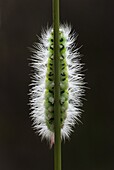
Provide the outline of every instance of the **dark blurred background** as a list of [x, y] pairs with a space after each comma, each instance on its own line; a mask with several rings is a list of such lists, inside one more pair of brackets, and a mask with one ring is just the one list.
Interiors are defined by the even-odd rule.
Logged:
[[[84, 101], [82, 120], [83, 124], [76, 125], [75, 131], [71, 136], [71, 140], [62, 145], [62, 156], [63, 162], [62, 164], [63, 170], [114, 170], [114, 109], [114, 49], [113, 45], [114, 43], [114, 10], [113, 1], [103, 0], [61, 0], [61, 22], [67, 22], [72, 24], [74, 29], [79, 35], [77, 42], [78, 42], [78, 47], [84, 44], [80, 51], [83, 55], [82, 60], [85, 64], [85, 81], [88, 82], [88, 86], [91, 89], [86, 91], [86, 97], [87, 101]], [[42, 28], [52, 24], [52, 7], [51, 0], [0, 0], [0, 170], [53, 170], [53, 149], [50, 150], [46, 141], [41, 142], [41, 138], [35, 134], [31, 126], [32, 123], [29, 117], [28, 95], [28, 85], [30, 81], [29, 75], [30, 71], [27, 58], [30, 58], [30, 53], [27, 47], [32, 47], [33, 42], [37, 41], [36, 33], [39, 36]]]

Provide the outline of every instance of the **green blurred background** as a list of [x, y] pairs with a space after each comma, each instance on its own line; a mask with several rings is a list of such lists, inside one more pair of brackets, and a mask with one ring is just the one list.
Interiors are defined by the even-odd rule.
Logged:
[[[71, 139], [62, 144], [62, 153], [63, 165], [62, 163], [63, 170], [114, 170], [114, 109], [114, 59], [114, 17], [113, 0], [109, 1], [105, 0], [61, 0], [61, 22], [67, 22], [72, 24], [74, 29], [79, 35], [77, 42], [79, 48], [83, 43], [83, 47], [79, 50], [83, 55], [82, 60], [85, 64], [84, 71], [85, 69], [85, 81], [88, 82], [88, 86], [91, 89], [86, 91], [86, 97], [87, 101], [84, 101], [82, 120], [83, 124], [76, 125], [75, 132], [71, 135]], [[32, 123], [29, 117], [28, 95], [28, 85], [30, 81], [29, 75], [30, 71], [27, 58], [31, 55], [27, 47], [32, 47], [33, 42], [37, 41], [36, 34], [40, 36], [42, 27], [45, 27], [52, 24], [52, 12], [51, 14], [52, 7], [51, 0], [0, 0], [0, 170], [53, 170], [53, 149], [50, 150], [46, 141], [41, 142], [41, 138], [35, 134], [31, 126]]]

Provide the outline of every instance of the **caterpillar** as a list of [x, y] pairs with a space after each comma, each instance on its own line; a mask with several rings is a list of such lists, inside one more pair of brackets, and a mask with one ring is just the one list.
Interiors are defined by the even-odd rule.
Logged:
[[[39, 39], [40, 43], [35, 43], [32, 52], [33, 52], [31, 66], [33, 68], [33, 72], [31, 76], [30, 101], [31, 111], [31, 115], [33, 122], [34, 127], [41, 136], [49, 141], [54, 141], [54, 47], [53, 28], [48, 29], [43, 31]], [[61, 118], [60, 116], [61, 126], [61, 137], [64, 139], [69, 138], [70, 134], [73, 130], [75, 123], [79, 121], [79, 119], [81, 112], [82, 101], [81, 99], [85, 92], [84, 87], [84, 76], [81, 72], [83, 65], [80, 61], [80, 54], [78, 48], [74, 50], [74, 43], [76, 40], [75, 34], [71, 32], [71, 26], [65, 25], [61, 25], [59, 31], [59, 36], [60, 58], [60, 110]]]

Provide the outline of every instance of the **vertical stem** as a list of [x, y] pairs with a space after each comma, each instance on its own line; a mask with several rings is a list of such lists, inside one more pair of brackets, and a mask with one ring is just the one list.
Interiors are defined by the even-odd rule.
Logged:
[[53, 22], [54, 38], [54, 84], [55, 82], [54, 91], [54, 120], [55, 136], [54, 153], [54, 170], [61, 170], [61, 136], [60, 119], [60, 88], [60, 60], [59, 43], [59, 0], [53, 0]]

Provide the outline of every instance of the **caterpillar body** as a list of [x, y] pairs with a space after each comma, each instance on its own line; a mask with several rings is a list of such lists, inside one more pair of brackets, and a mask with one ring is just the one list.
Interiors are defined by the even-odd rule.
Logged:
[[[53, 32], [52, 32], [49, 39], [49, 46], [48, 48], [49, 52], [49, 56], [47, 66], [46, 81], [45, 86], [46, 84], [45, 97], [45, 114], [47, 127], [51, 130], [50, 131], [54, 132], [54, 73], [53, 75], [54, 69], [54, 55], [53, 48], [54, 46], [53, 41], [54, 43], [53, 36]], [[68, 106], [68, 74], [66, 61], [65, 56], [66, 58], [66, 49], [65, 44], [66, 40], [62, 32], [62, 31], [59, 32], [60, 40], [60, 75], [60, 106], [61, 118], [60, 116], [61, 122], [61, 128], [63, 127], [65, 118], [67, 113], [66, 113]]]
[[[34, 68], [31, 81], [30, 97], [31, 113], [33, 120], [34, 127], [41, 136], [51, 141], [54, 139], [54, 46], [53, 31], [51, 28], [42, 32], [41, 38], [39, 38], [40, 42], [35, 44], [34, 46], [32, 59], [31, 66]], [[62, 25], [59, 30], [60, 56], [60, 111], [61, 115], [60, 119], [61, 123], [61, 135], [63, 139], [68, 138], [73, 128], [72, 128], [79, 119], [81, 111], [80, 106], [82, 106], [81, 98], [84, 94], [84, 84], [83, 80], [84, 78], [81, 72], [83, 66], [80, 62], [80, 55], [78, 49], [74, 49], [74, 43], [76, 39], [72, 33], [71, 35], [71, 27], [67, 25]]]

